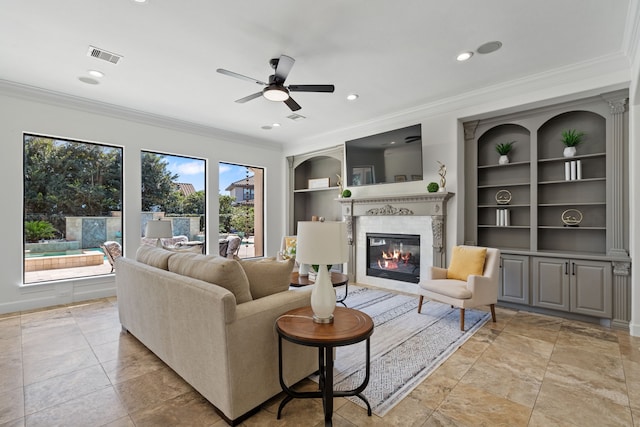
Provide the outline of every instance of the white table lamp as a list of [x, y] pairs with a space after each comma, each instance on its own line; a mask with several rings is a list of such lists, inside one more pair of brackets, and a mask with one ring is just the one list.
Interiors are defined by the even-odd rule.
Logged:
[[162, 247], [161, 238], [169, 238], [173, 237], [172, 224], [170, 220], [155, 220], [151, 221], [148, 221], [146, 225], [145, 237], [153, 238], [157, 238], [156, 247]]
[[316, 280], [313, 286], [311, 297], [311, 305], [314, 316], [314, 323], [332, 323], [336, 302], [336, 296], [327, 266], [334, 264], [340, 264], [348, 261], [348, 252], [346, 223], [340, 222], [300, 221], [298, 225], [297, 234], [297, 247], [296, 258], [299, 262], [312, 265], [317, 264], [319, 269]]

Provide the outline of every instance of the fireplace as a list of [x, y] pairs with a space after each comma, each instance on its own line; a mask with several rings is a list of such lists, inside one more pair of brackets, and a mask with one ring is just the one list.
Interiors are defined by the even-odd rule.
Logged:
[[418, 283], [420, 278], [420, 235], [404, 234], [394, 234], [366, 233], [366, 244], [367, 264], [366, 275], [413, 283]]

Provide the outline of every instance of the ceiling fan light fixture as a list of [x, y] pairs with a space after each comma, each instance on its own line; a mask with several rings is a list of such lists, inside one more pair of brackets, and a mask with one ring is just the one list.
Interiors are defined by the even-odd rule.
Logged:
[[271, 101], [286, 101], [289, 97], [289, 93], [287, 89], [281, 86], [269, 85], [263, 90], [263, 94], [265, 98]]

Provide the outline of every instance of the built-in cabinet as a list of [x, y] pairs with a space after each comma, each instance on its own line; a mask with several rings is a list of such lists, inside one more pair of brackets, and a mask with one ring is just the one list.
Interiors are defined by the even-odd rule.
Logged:
[[522, 304], [529, 304], [530, 300], [529, 295], [529, 256], [515, 255], [504, 253], [501, 256], [500, 262], [499, 300]]
[[548, 308], [610, 319], [612, 315], [612, 269], [611, 262], [539, 257], [533, 257], [533, 305], [540, 307]]
[[[628, 167], [627, 94], [626, 90], [503, 116], [465, 122], [465, 243], [500, 248], [502, 255], [499, 301], [590, 316], [611, 320], [615, 326], [627, 326], [630, 300], [630, 289], [628, 245]], [[585, 134], [574, 156], [565, 158], [561, 132], [572, 129]], [[508, 163], [500, 162], [495, 145], [513, 142]]]
[[290, 196], [293, 202], [288, 204], [290, 208], [289, 216], [291, 220], [289, 226], [288, 233], [293, 235], [297, 233], [297, 221], [310, 221], [314, 216], [323, 217], [327, 220], [340, 220], [342, 217], [340, 205], [335, 201], [339, 196], [340, 192], [339, 181], [342, 177], [343, 147], [339, 146], [324, 150], [293, 156], [287, 158], [290, 170], [289, 177]]

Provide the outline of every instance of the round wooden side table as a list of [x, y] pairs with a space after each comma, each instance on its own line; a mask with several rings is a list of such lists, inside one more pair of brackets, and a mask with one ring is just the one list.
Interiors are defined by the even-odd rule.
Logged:
[[[367, 314], [350, 308], [335, 307], [333, 323], [323, 324], [313, 322], [313, 313], [311, 307], [303, 307], [289, 311], [276, 320], [276, 328], [279, 339], [279, 378], [282, 389], [287, 395], [280, 404], [276, 417], [280, 420], [281, 412], [285, 405], [294, 398], [322, 398], [325, 418], [325, 426], [332, 426], [333, 397], [356, 396], [366, 404], [368, 416], [371, 416], [371, 407], [366, 398], [361, 394], [368, 384], [370, 371], [370, 338], [374, 329], [373, 321]], [[283, 379], [282, 339], [301, 345], [317, 347], [319, 356], [319, 391], [305, 392], [297, 392], [286, 385]], [[366, 340], [366, 374], [362, 384], [353, 390], [343, 391], [333, 391], [333, 348], [357, 343]]]

